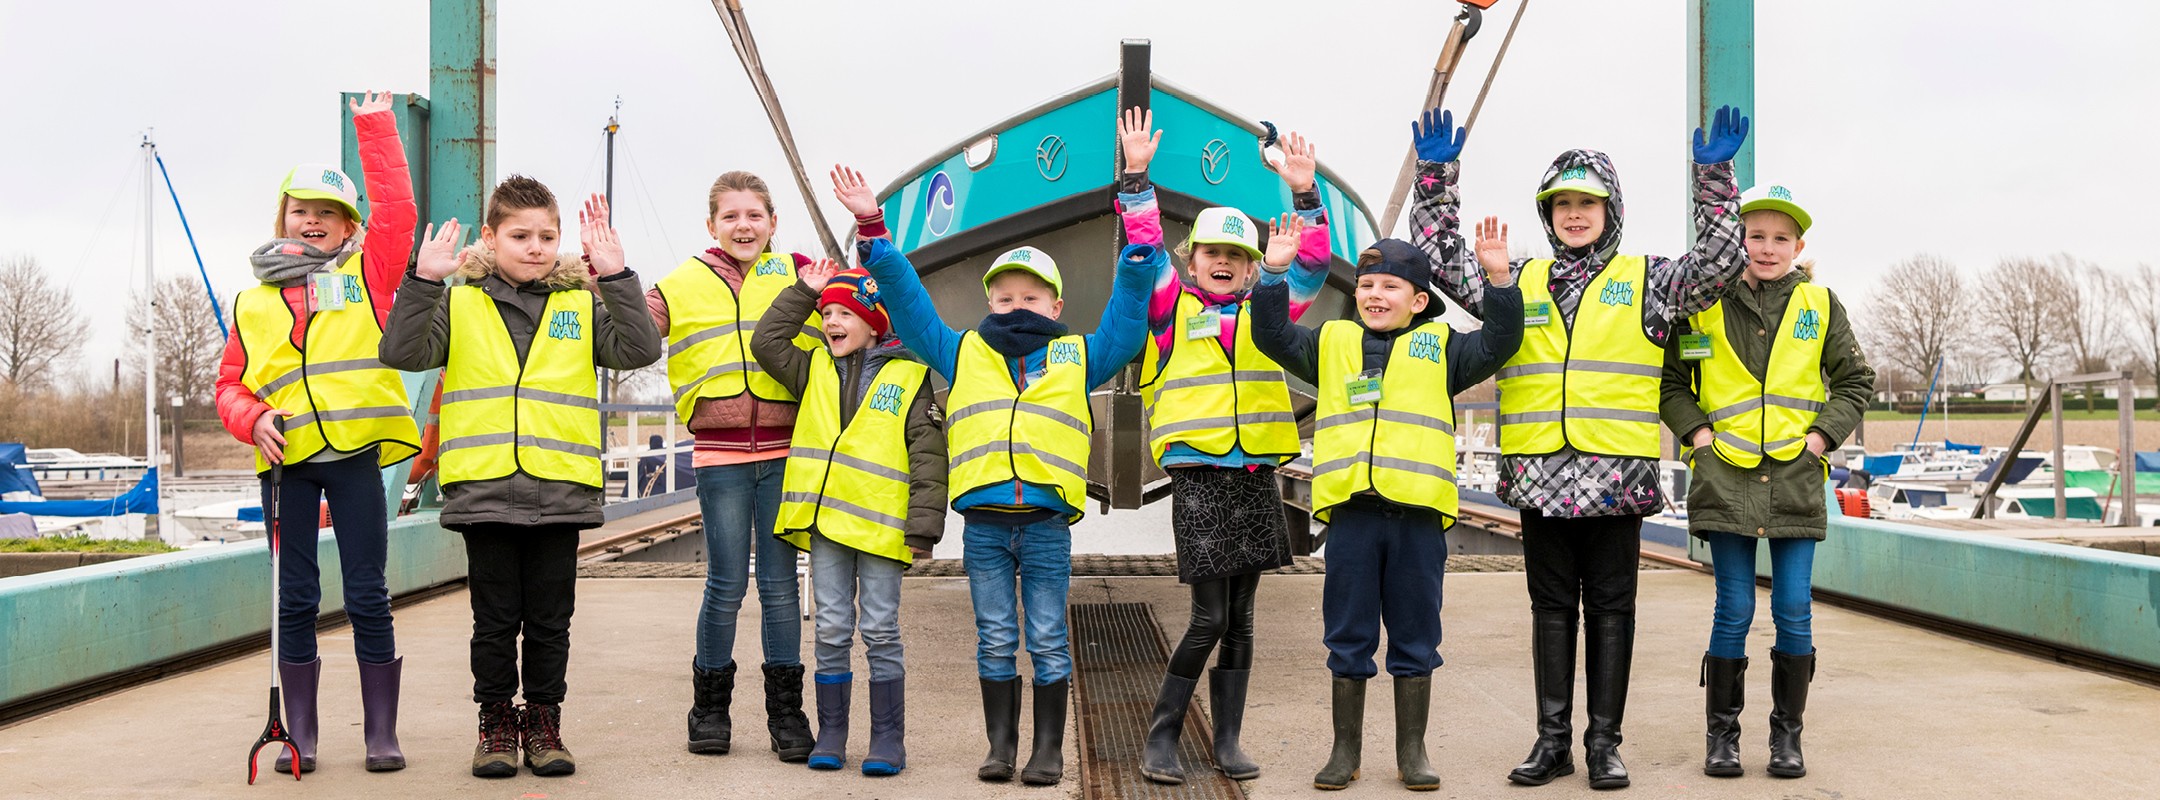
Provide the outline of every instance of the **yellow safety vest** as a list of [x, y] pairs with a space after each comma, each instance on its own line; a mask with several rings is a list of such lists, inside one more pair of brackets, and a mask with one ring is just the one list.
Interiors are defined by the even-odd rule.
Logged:
[[821, 346], [811, 352], [812, 362], [784, 471], [782, 500], [778, 513], [779, 535], [798, 549], [808, 551], [813, 533], [862, 552], [911, 564], [913, 557], [904, 540], [910, 503], [910, 463], [906, 436], [907, 416], [928, 372], [923, 364], [903, 359], [888, 360], [875, 376], [871, 388], [844, 429], [840, 421], [840, 381], [829, 351]]
[[1152, 454], [1159, 464], [1169, 443], [1180, 443], [1206, 454], [1223, 455], [1235, 447], [1248, 456], [1284, 462], [1300, 453], [1300, 439], [1282, 367], [1261, 353], [1252, 342], [1249, 302], [1239, 304], [1235, 317], [1234, 357], [1226, 355], [1209, 320], [1218, 316], [1191, 294], [1182, 293], [1176, 305], [1172, 349], [1166, 362], [1152, 341], [1144, 349], [1143, 375], [1152, 376], [1142, 387]]
[[1584, 291], [1572, 325], [1566, 323], [1548, 288], [1552, 259], [1529, 261], [1517, 279], [1524, 297], [1526, 317], [1547, 316], [1543, 325], [1526, 324], [1522, 346], [1498, 373], [1501, 449], [1505, 455], [1543, 455], [1571, 448], [1584, 453], [1621, 457], [1658, 458], [1660, 441], [1659, 400], [1664, 349], [1647, 338], [1643, 324], [1646, 260], [1640, 256], [1620, 256], [1609, 262]]
[[1698, 362], [1697, 405], [1706, 413], [1714, 431], [1714, 450], [1721, 459], [1742, 469], [1758, 466], [1765, 454], [1778, 461], [1790, 461], [1805, 451], [1805, 436], [1825, 405], [1827, 394], [1821, 362], [1830, 309], [1830, 292], [1810, 282], [1796, 285], [1778, 328], [1774, 331], [1764, 380], [1755, 376], [1730, 345], [1730, 335], [1748, 335], [1727, 330], [1721, 301], [1690, 319], [1695, 332], [1711, 337], [1711, 357]]
[[[1027, 376], [1024, 389], [1013, 380], [1004, 356], [993, 350], [976, 332], [963, 333], [947, 405], [949, 496], [955, 501], [975, 489], [1018, 481], [1054, 488], [1065, 502], [1079, 510], [1086, 502], [1086, 475], [1091, 453], [1092, 417], [1088, 398], [1086, 345], [1082, 335], [1068, 335], [1049, 342], [1043, 372]], [[1077, 521], [1083, 514], [1076, 509], [1068, 521]]]
[[[299, 463], [327, 448], [345, 454], [377, 446], [379, 466], [393, 465], [418, 453], [420, 437], [400, 373], [381, 364], [377, 354], [382, 331], [362, 269], [362, 255], [356, 252], [330, 274], [341, 284], [343, 308], [310, 312], [302, 349], [290, 342], [294, 318], [278, 287], [266, 284], [242, 291], [234, 302], [234, 318], [246, 361], [241, 378], [243, 385], [269, 407], [295, 413], [286, 420], [284, 463]], [[271, 469], [258, 450], [255, 463], [259, 473]], [[318, 298], [311, 304], [319, 310], [327, 303]], [[303, 288], [312, 293], [316, 283]]]
[[[698, 400], [739, 396], [747, 390], [757, 398], [777, 402], [796, 403], [796, 397], [763, 371], [750, 352], [749, 341], [758, 322], [776, 297], [798, 280], [791, 255], [767, 252], [745, 273], [739, 293], [700, 259], [690, 258], [656, 284], [667, 304], [670, 324], [666, 332], [668, 378], [673, 389], [678, 418], [688, 420]], [[820, 318], [812, 313], [794, 344], [808, 351], [822, 343]]]
[[522, 362], [494, 300], [476, 285], [451, 287], [449, 303], [450, 347], [442, 384], [439, 459], [441, 481], [444, 485], [502, 478], [521, 471], [536, 478], [603, 487], [601, 424], [593, 348], [595, 307], [593, 294], [583, 289], [550, 293], [543, 317]]
[[1399, 505], [1434, 509], [1451, 526], [1458, 515], [1454, 418], [1446, 362], [1446, 345], [1453, 331], [1444, 323], [1430, 320], [1395, 338], [1386, 367], [1379, 379], [1379, 400], [1353, 403], [1350, 384], [1363, 373], [1363, 327], [1354, 321], [1334, 320], [1322, 325], [1319, 344], [1318, 401], [1313, 446], [1313, 502], [1315, 517], [1328, 522], [1331, 509], [1368, 490]]

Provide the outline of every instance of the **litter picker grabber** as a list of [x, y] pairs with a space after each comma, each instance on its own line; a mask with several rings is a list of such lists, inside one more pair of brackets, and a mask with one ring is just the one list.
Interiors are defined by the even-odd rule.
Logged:
[[[1450, 82], [1457, 70], [1464, 49], [1481, 28], [1483, 10], [1491, 7], [1497, 0], [1461, 0], [1462, 10], [1455, 18], [1445, 39], [1441, 53], [1434, 66], [1426, 97], [1418, 112], [1440, 107]], [[1405, 157], [1380, 219], [1377, 235], [1384, 237], [1390, 235], [1403, 210], [1416, 170], [1416, 153], [1413, 148]], [[1472, 126], [1529, 0], [1520, 0], [1502, 44], [1492, 63], [1473, 107], [1463, 127], [1467, 132]]]
[[[251, 786], [257, 779], [259, 753], [266, 746], [277, 742], [289, 753], [292, 775], [296, 781], [301, 779], [301, 760], [299, 752], [282, 719], [280, 676], [277, 667], [280, 626], [278, 616], [280, 592], [281, 530], [279, 513], [282, 476], [282, 458], [272, 462], [268, 505], [265, 509], [271, 558], [271, 604], [270, 649], [272, 670], [269, 692], [269, 711], [267, 724], [250, 751], [248, 761], [248, 781]], [[272, 421], [281, 437], [284, 431], [284, 419], [280, 416]]]

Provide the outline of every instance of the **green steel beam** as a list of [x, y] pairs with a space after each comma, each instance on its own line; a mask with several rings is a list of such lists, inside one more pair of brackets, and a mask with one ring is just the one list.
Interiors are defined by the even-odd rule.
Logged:
[[[393, 106], [421, 220], [428, 220], [427, 183], [429, 100], [417, 94], [403, 93], [404, 103]], [[341, 169], [360, 184], [360, 209], [364, 219], [370, 208], [365, 181], [358, 154], [358, 141], [352, 126], [352, 115], [349, 103], [363, 99], [364, 93], [346, 92], [340, 95], [339, 103], [341, 142]], [[413, 253], [417, 250], [418, 237], [416, 232]]]
[[428, 186], [423, 207], [426, 221], [437, 222], [456, 217], [469, 229], [477, 230], [487, 194], [494, 182], [496, 123], [495, 75], [496, 71], [496, 0], [431, 0], [429, 96], [432, 102], [427, 139]]
[[[1730, 104], [1752, 119], [1756, 116], [1754, 56], [1754, 0], [1686, 0], [1687, 41], [1688, 130], [1699, 126], [1707, 131], [1718, 107]], [[1734, 160], [1738, 185], [1743, 190], [1755, 185], [1755, 145], [1759, 138], [1756, 127], [1750, 133]], [[1692, 175], [1686, 178], [1687, 196], [1693, 196]]]

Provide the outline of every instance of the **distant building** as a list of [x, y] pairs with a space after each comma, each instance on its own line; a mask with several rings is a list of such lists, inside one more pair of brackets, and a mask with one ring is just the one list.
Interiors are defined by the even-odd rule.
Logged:
[[1980, 388], [1980, 393], [1985, 401], [1996, 402], [2026, 402], [2030, 399], [2031, 388], [2025, 384], [2012, 382], [1987, 385]]

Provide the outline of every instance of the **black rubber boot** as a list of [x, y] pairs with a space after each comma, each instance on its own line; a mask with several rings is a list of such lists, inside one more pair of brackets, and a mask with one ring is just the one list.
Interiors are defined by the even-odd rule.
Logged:
[[1033, 697], [1034, 737], [1032, 743], [1032, 755], [1022, 771], [1022, 781], [1029, 785], [1055, 785], [1061, 781], [1063, 771], [1062, 746], [1066, 725], [1070, 679], [1034, 686]]
[[1617, 749], [1623, 740], [1622, 727], [1629, 683], [1634, 627], [1633, 616], [1614, 614], [1587, 618], [1585, 666], [1587, 675], [1588, 728], [1584, 738], [1588, 775], [1591, 788], [1600, 790], [1625, 788], [1631, 781]]
[[1748, 658], [1728, 659], [1711, 656], [1705, 653], [1700, 681], [1706, 689], [1706, 756], [1703, 770], [1705, 775], [1713, 777], [1738, 777], [1745, 773], [1739, 759], [1740, 716], [1744, 705], [1744, 677]]
[[1439, 777], [1430, 765], [1425, 745], [1425, 735], [1429, 713], [1431, 678], [1427, 675], [1415, 677], [1397, 676], [1394, 680], [1395, 698], [1396, 755], [1398, 764], [1398, 776], [1408, 789], [1415, 791], [1436, 791], [1440, 785]]
[[[308, 662], [298, 664], [279, 661], [278, 666], [285, 710], [284, 721], [300, 758], [300, 773], [311, 773], [316, 769], [319, 728], [318, 711], [319, 680], [322, 662], [319, 657]], [[291, 752], [280, 748], [281, 752], [274, 761], [274, 768], [277, 772], [291, 774]]]
[[985, 718], [985, 730], [989, 744], [988, 756], [978, 770], [978, 779], [985, 781], [1010, 781], [1014, 774], [1017, 755], [1018, 720], [1020, 705], [1021, 679], [1016, 677], [1000, 681], [979, 678]]
[[884, 681], [872, 680], [869, 685], [869, 706], [871, 721], [871, 738], [861, 769], [865, 776], [896, 776], [906, 767], [905, 732], [905, 677]]
[[732, 725], [729, 711], [737, 668], [732, 661], [719, 670], [704, 670], [693, 665], [693, 706], [688, 716], [688, 751], [697, 754], [726, 754], [730, 751]]
[[814, 743], [807, 717], [802, 709], [804, 668], [801, 664], [789, 665], [764, 664], [763, 668], [768, 730], [771, 738], [771, 748], [783, 762], [796, 763], [806, 761]]
[[818, 728], [814, 746], [807, 760], [808, 768], [815, 770], [838, 770], [844, 767], [846, 760], [846, 745], [848, 737], [852, 681], [852, 672], [832, 676], [818, 675], [814, 680], [817, 703]]
[[1510, 781], [1523, 785], [1539, 786], [1575, 772], [1572, 756], [1572, 705], [1577, 637], [1576, 620], [1570, 616], [1534, 614], [1532, 648], [1538, 723], [1538, 736], [1531, 752], [1509, 775]]
[[511, 702], [489, 702], [480, 704], [478, 715], [478, 743], [471, 762], [471, 774], [476, 777], [491, 778], [513, 777], [517, 774], [519, 763], [519, 743], [522, 724], [519, 709]]
[[1259, 778], [1260, 767], [1242, 751], [1240, 744], [1242, 722], [1248, 690], [1250, 670], [1217, 669], [1210, 670], [1210, 709], [1213, 715], [1213, 752], [1218, 770], [1234, 780], [1249, 780]]
[[1787, 778], [1804, 777], [1806, 772], [1801, 746], [1802, 723], [1810, 686], [1816, 667], [1816, 653], [1798, 656], [1784, 654], [1773, 649], [1770, 653], [1772, 665], [1772, 690], [1773, 710], [1769, 718], [1769, 745], [1770, 755], [1767, 770], [1773, 776]]
[[1153, 709], [1140, 764], [1140, 773], [1151, 781], [1170, 785], [1182, 784], [1185, 774], [1179, 763], [1177, 752], [1179, 741], [1197, 681], [1166, 673]]
[[1315, 776], [1312, 782], [1315, 788], [1326, 790], [1341, 790], [1359, 777], [1366, 685], [1366, 680], [1334, 677], [1331, 686], [1332, 725], [1334, 740], [1329, 760]]

